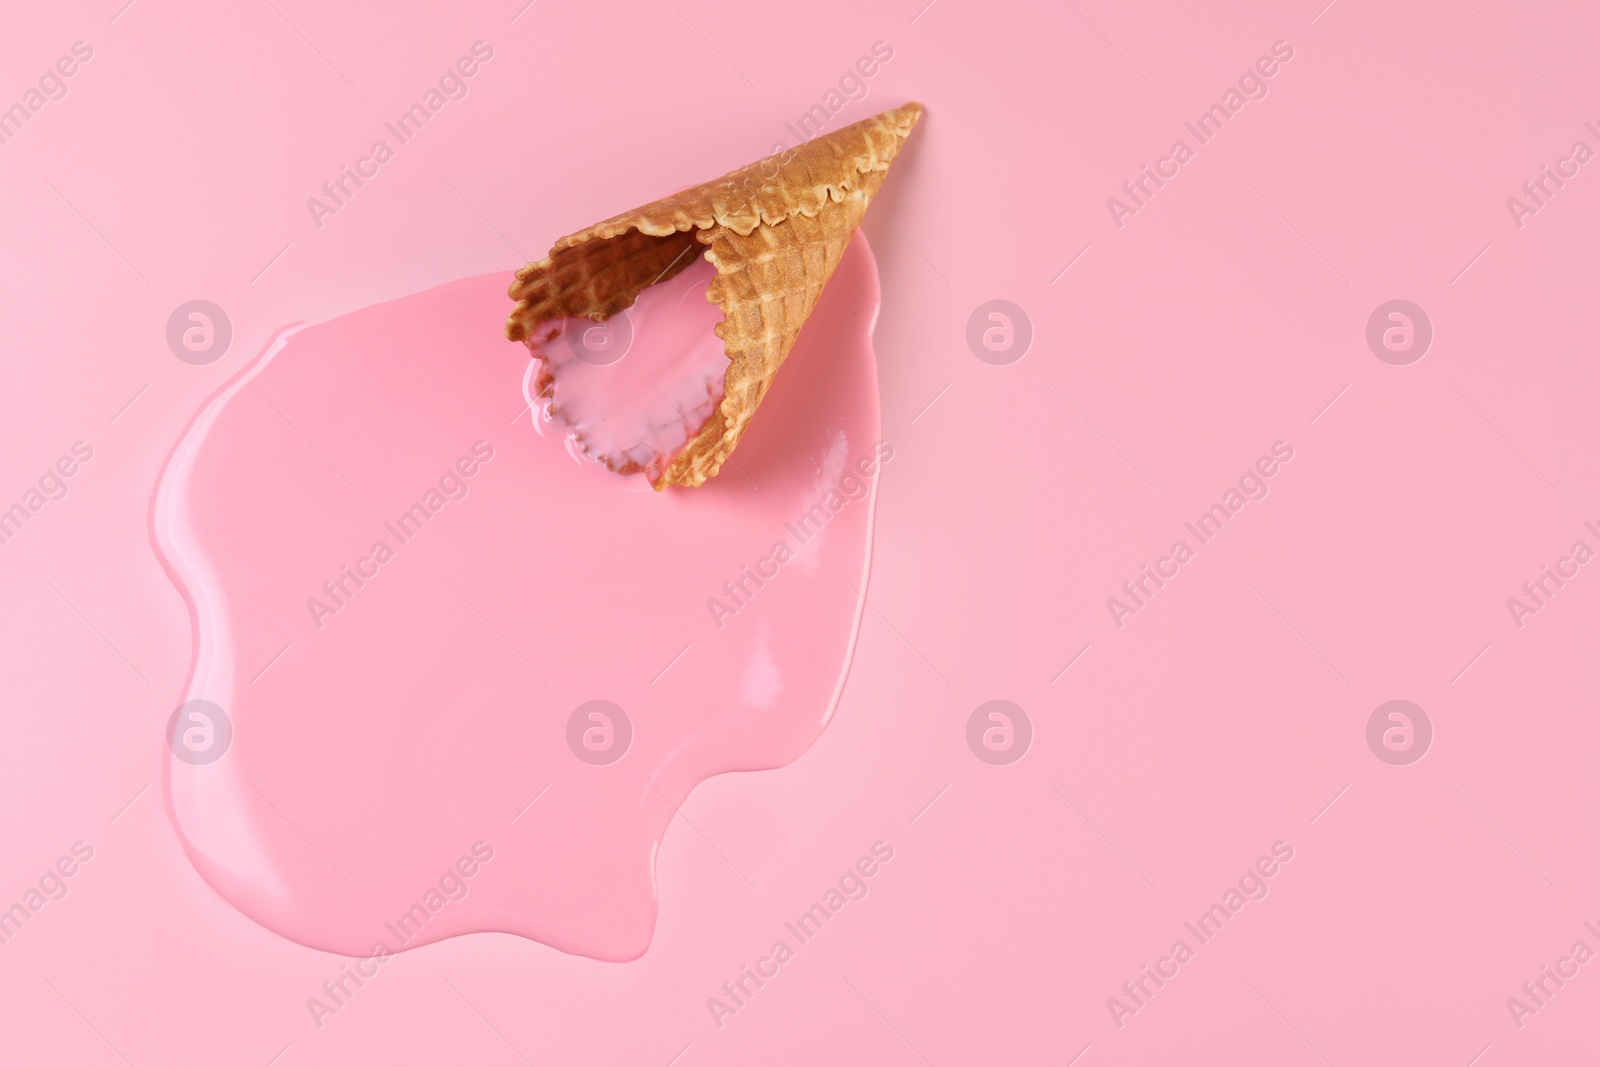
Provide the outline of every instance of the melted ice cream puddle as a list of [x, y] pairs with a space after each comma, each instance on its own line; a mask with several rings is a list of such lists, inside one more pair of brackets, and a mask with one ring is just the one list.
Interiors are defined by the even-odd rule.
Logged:
[[[656, 493], [532, 434], [511, 407], [530, 360], [501, 334], [509, 272], [459, 281], [283, 334], [207, 404], [171, 457], [151, 517], [157, 549], [191, 609], [196, 649], [179, 701], [211, 701], [232, 726], [227, 741], [201, 754], [168, 745], [163, 780], [168, 812], [189, 857], [209, 884], [247, 915], [305, 946], [375, 958], [461, 934], [498, 930], [604, 960], [634, 959], [649, 946], [659, 905], [694, 923], [723, 922], [654, 877], [661, 837], [696, 783], [716, 774], [782, 766], [799, 757], [825, 727], [840, 696], [863, 607], [872, 523], [880, 422], [871, 332], [878, 305], [877, 274], [863, 235], [857, 234], [737, 453], [741, 473], [684, 492]], [[609, 707], [604, 761], [582, 733], [595, 700]], [[699, 315], [700, 290], [681, 299]]]
[[706, 291], [717, 271], [702, 257], [673, 277], [642, 290], [633, 306], [599, 324], [585, 318], [566, 318], [541, 325], [529, 347], [540, 367], [536, 371], [538, 409], [544, 418], [572, 434], [584, 452], [620, 473], [644, 472], [654, 481], [722, 401], [728, 358], [714, 328], [723, 318], [720, 308], [706, 299]]

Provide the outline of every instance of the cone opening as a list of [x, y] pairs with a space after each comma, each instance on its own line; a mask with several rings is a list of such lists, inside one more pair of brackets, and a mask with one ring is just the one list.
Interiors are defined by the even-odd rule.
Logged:
[[563, 276], [584, 291], [581, 299], [542, 301], [538, 316], [527, 318], [523, 337], [536, 360], [535, 393], [543, 417], [561, 425], [582, 452], [620, 474], [644, 473], [654, 485], [684, 449], [716, 421], [732, 361], [721, 335], [722, 306], [707, 296], [718, 270], [694, 230], [653, 235], [631, 228], [555, 249], [540, 269], [544, 277]]

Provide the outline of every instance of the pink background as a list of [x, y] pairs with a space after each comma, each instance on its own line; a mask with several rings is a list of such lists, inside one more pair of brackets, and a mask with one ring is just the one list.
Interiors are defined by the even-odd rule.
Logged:
[[[83, 39], [95, 55], [1, 150], [0, 501], [9, 506], [81, 438], [96, 454], [0, 553], [0, 649], [6, 741], [0, 752], [0, 900], [9, 905], [80, 838], [95, 855], [0, 953], [0, 1060], [9, 1063], [996, 1063], [1547, 1064], [1595, 1056], [1600, 964], [1589, 963], [1519, 1028], [1505, 1002], [1600, 922], [1592, 752], [1600, 580], [1587, 567], [1519, 630], [1505, 603], [1600, 521], [1592, 321], [1600, 183], [1592, 162], [1519, 229], [1505, 203], [1600, 121], [1592, 7], [1485, 0], [1165, 6], [843, 2], [776, 8], [701, 0], [343, 6], [292, 0], [212, 6], [113, 1], [18, 8], [0, 39], [0, 106]], [[279, 328], [535, 258], [560, 234], [761, 155], [879, 39], [895, 52], [836, 124], [915, 98], [929, 109], [867, 222], [885, 292], [877, 340], [887, 440], [869, 608], [838, 715], [811, 751], [786, 770], [714, 778], [696, 790], [662, 844], [656, 942], [636, 963], [600, 964], [506, 935], [470, 935], [401, 955], [319, 1030], [304, 1005], [342, 962], [261, 929], [213, 893], [183, 855], [159, 798], [162, 733], [189, 665], [190, 619], [149, 545], [148, 504], [163, 461], [195, 410]], [[319, 230], [304, 203], [480, 38], [496, 51], [457, 100]], [[1119, 630], [1106, 602], [1279, 439], [1296, 450], [1271, 487]], [[896, 854], [854, 902], [720, 1030], [705, 1004], [879, 838]], [[1135, 216], [1113, 223], [1106, 202], [1281, 39], [1295, 58]], [[1116, 1025], [1106, 1005], [1280, 839], [1295, 858], [1137, 1014]], [[1034, 724], [1032, 750], [1010, 767], [981, 763], [965, 744], [967, 716], [992, 697], [1016, 701]], [[167, 315], [194, 297], [223, 305], [236, 334], [221, 362], [194, 368], [166, 348]], [[1380, 762], [1364, 736], [1372, 709], [1395, 697], [1416, 701], [1434, 724], [1431, 750], [1409, 767]], [[1364, 340], [1368, 315], [1395, 297], [1424, 307], [1436, 336], [1420, 363], [1381, 363]], [[975, 307], [1011, 300], [1032, 320], [1032, 349], [1007, 367], [980, 362], [964, 338]]]

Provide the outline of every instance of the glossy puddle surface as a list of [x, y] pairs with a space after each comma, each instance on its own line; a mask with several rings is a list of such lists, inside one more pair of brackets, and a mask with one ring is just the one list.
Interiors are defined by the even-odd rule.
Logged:
[[173, 719], [165, 780], [168, 810], [201, 875], [246, 914], [299, 943], [352, 955], [372, 955], [472, 931], [507, 931], [600, 959], [631, 959], [647, 949], [655, 921], [654, 853], [676, 808], [696, 783], [716, 773], [783, 766], [811, 745], [831, 715], [852, 653], [865, 587], [877, 470], [892, 451], [882, 444], [871, 334], [878, 307], [877, 269], [858, 234], [728, 468], [703, 489], [661, 492], [573, 458], [566, 441], [527, 413], [528, 350], [502, 338], [509, 273], [472, 278], [283, 335], [204, 409], [170, 460], [153, 508], [155, 543], [194, 615], [195, 657], [185, 703]]

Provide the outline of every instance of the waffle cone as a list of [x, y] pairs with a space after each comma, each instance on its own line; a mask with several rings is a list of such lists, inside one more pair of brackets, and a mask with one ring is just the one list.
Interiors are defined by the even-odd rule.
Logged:
[[558, 239], [545, 259], [520, 269], [508, 294], [517, 302], [505, 328], [509, 339], [530, 342], [541, 323], [565, 317], [587, 317], [599, 322], [632, 305], [641, 290], [686, 268], [702, 249], [717, 273], [706, 298], [721, 307], [725, 319], [715, 328], [729, 358], [723, 402], [652, 482], [657, 491], [672, 485], [693, 487], [716, 475], [741, 438], [923, 109], [913, 101], [725, 175]]

